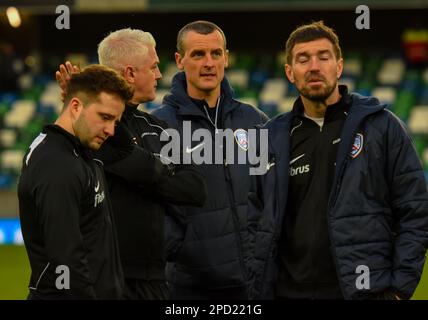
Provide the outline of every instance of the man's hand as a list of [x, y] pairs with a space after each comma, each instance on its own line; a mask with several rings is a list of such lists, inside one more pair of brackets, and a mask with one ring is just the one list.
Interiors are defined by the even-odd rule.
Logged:
[[72, 74], [79, 73], [80, 71], [80, 67], [78, 66], [72, 65], [70, 61], [66, 61], [65, 64], [61, 64], [60, 67], [59, 71], [56, 71], [55, 75], [57, 82], [61, 89], [61, 98], [63, 102], [64, 100], [66, 95], [66, 91], [67, 85], [70, 79]]

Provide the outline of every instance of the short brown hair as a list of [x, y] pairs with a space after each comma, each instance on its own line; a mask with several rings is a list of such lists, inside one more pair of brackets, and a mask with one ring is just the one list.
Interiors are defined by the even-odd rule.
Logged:
[[180, 30], [177, 36], [177, 51], [180, 55], [184, 55], [185, 51], [183, 42], [185, 34], [189, 32], [189, 31], [193, 31], [199, 34], [207, 35], [212, 33], [216, 31], [216, 30], [220, 32], [224, 41], [224, 49], [226, 49], [226, 38], [224, 33], [220, 27], [215, 24], [211, 22], [202, 20], [198, 20], [187, 24]]
[[90, 65], [80, 72], [72, 75], [71, 78], [67, 84], [66, 92], [66, 96], [64, 100], [64, 105], [67, 105], [70, 100], [74, 97], [77, 96], [82, 99], [85, 104], [98, 100], [101, 92], [104, 92], [110, 94], [114, 94], [121, 98], [125, 102], [131, 99], [133, 95], [132, 89], [122, 77], [112, 69], [101, 65]]
[[337, 60], [341, 59], [342, 55], [338, 37], [333, 29], [325, 25], [323, 21], [312, 22], [312, 23], [300, 26], [293, 31], [290, 35], [286, 43], [286, 60], [287, 64], [292, 64], [292, 51], [295, 45], [299, 43], [302, 43], [320, 39], [325, 38], [329, 40], [332, 43], [335, 56]]

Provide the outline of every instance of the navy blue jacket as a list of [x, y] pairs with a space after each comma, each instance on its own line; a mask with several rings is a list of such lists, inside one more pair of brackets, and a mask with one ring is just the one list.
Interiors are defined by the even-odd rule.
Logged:
[[[200, 164], [195, 167], [206, 177], [208, 196], [205, 204], [202, 208], [188, 207], [175, 207], [170, 209], [166, 217], [166, 231], [168, 257], [167, 276], [168, 282], [179, 287], [190, 289], [195, 288], [203, 290], [234, 288], [247, 290], [247, 283], [246, 259], [249, 255], [247, 226], [247, 200], [250, 183], [249, 164], [228, 164], [223, 162], [219, 164]], [[184, 73], [180, 72], [173, 79], [171, 95], [165, 97], [163, 106], [155, 111], [154, 115], [168, 124], [170, 128], [177, 129], [183, 138], [183, 121], [191, 121], [191, 133], [200, 128], [209, 129], [213, 138], [215, 129], [205, 113], [190, 99], [186, 92], [186, 81]], [[220, 116], [218, 120], [218, 128], [228, 128], [235, 132], [238, 129], [248, 130], [258, 124], [266, 123], [267, 118], [262, 112], [251, 106], [232, 99], [232, 90], [225, 78], [221, 84]], [[234, 141], [235, 162], [240, 149], [238, 143]], [[199, 144], [199, 141], [192, 141], [192, 148]]]
[[[375, 294], [390, 290], [406, 297], [411, 297], [418, 283], [423, 269], [428, 241], [428, 196], [426, 184], [420, 161], [402, 122], [374, 98], [351, 94], [352, 104], [341, 134], [341, 140], [336, 160], [336, 168], [332, 190], [330, 194], [327, 215], [332, 257], [335, 263], [341, 290], [345, 299], [362, 299], [371, 297]], [[256, 241], [251, 245], [254, 255], [251, 263], [252, 285], [251, 296], [255, 298], [270, 299], [274, 298], [278, 269], [276, 263], [278, 243], [286, 210], [289, 177], [290, 129], [293, 116], [291, 112], [279, 116], [267, 123], [265, 127], [269, 133], [268, 170], [264, 175], [254, 178], [249, 196], [249, 217], [254, 221], [259, 214], [259, 224], [249, 231], [256, 234]], [[356, 283], [357, 279], [361, 274], [356, 272], [358, 265], [367, 266], [370, 272], [370, 288], [358, 290]], [[357, 133], [363, 136], [361, 152], [354, 159], [351, 154]]]

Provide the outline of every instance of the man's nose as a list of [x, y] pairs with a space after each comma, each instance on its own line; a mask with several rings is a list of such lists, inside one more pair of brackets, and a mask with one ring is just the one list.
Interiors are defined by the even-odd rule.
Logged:
[[309, 67], [311, 71], [317, 70], [321, 69], [320, 68], [319, 62], [317, 57], [313, 57], [310, 59], [309, 66]]
[[155, 79], [158, 80], [162, 78], [162, 74], [159, 68], [157, 68], [155, 76]]
[[205, 58], [205, 66], [210, 67], [214, 66], [214, 60], [210, 54], [207, 54]]
[[104, 129], [104, 134], [108, 136], [113, 136], [114, 134], [115, 129], [115, 125], [113, 121], [112, 123], [108, 123]]

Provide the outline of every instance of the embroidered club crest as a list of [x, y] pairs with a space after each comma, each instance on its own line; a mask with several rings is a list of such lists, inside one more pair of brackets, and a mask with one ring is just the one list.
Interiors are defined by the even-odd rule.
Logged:
[[238, 129], [234, 131], [234, 136], [237, 143], [239, 147], [246, 151], [248, 150], [248, 135], [246, 130], [242, 129]]
[[353, 142], [352, 148], [350, 154], [352, 158], [356, 158], [360, 153], [362, 151], [363, 145], [363, 136], [361, 133], [357, 133], [355, 137], [354, 144]]

